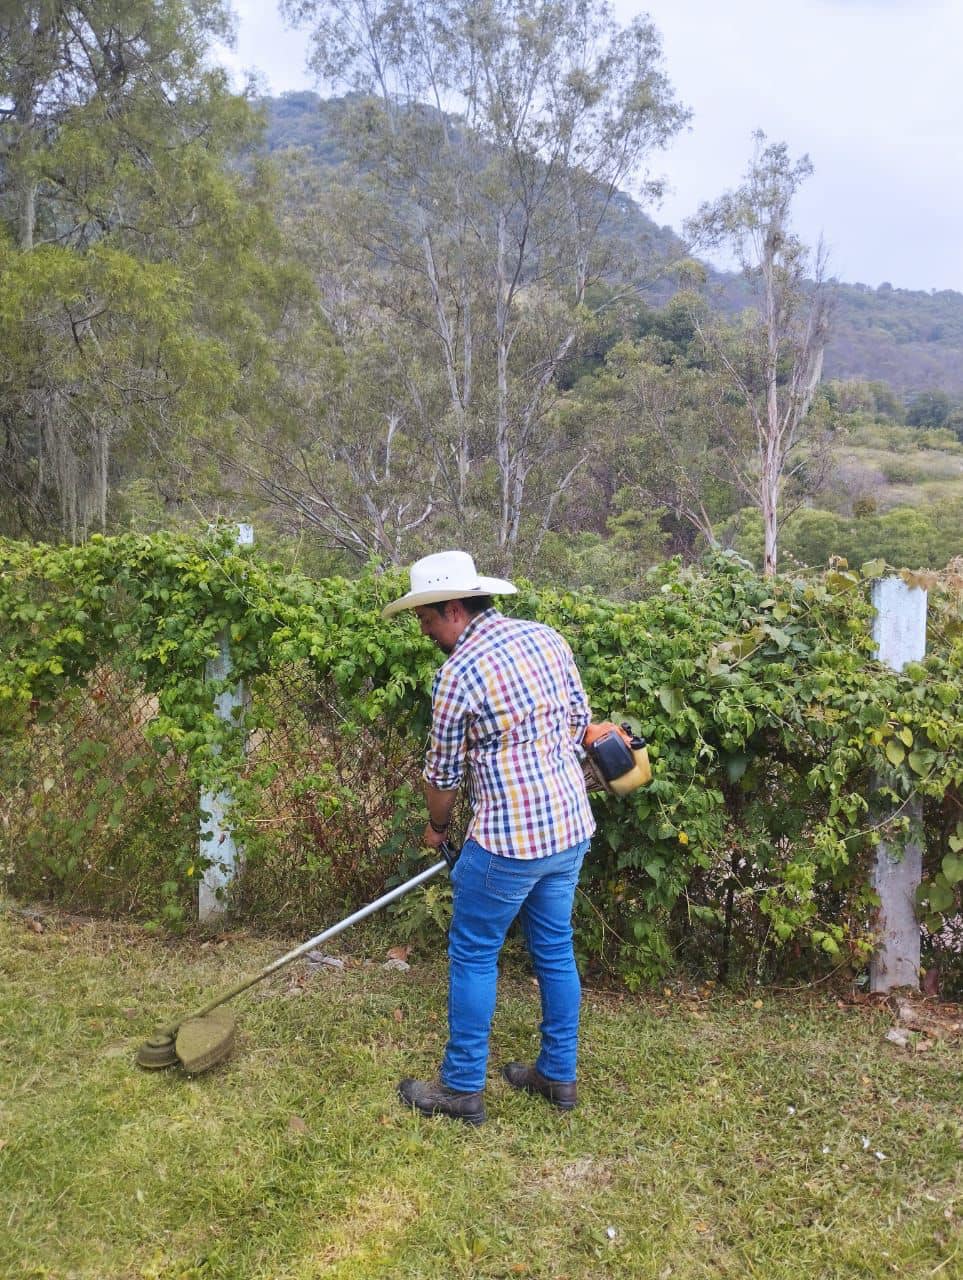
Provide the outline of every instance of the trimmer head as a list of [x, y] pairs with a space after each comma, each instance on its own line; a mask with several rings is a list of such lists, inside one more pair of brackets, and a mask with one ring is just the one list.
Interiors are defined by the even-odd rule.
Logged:
[[186, 1019], [177, 1029], [175, 1033], [167, 1031], [159, 1031], [142, 1044], [136, 1056], [137, 1065], [148, 1070], [157, 1070], [180, 1064], [185, 1072], [192, 1075], [204, 1072], [226, 1059], [233, 1049], [236, 1022], [232, 1012], [221, 1007], [205, 1015]]
[[200, 1074], [225, 1060], [233, 1050], [235, 1030], [235, 1017], [229, 1009], [219, 1008], [206, 1015], [188, 1019], [178, 1029], [175, 1045], [176, 1056], [187, 1074]]
[[147, 1039], [139, 1048], [136, 1057], [137, 1065], [147, 1070], [157, 1070], [166, 1068], [177, 1064], [178, 1059], [175, 1047], [175, 1037], [171, 1034], [160, 1032]]

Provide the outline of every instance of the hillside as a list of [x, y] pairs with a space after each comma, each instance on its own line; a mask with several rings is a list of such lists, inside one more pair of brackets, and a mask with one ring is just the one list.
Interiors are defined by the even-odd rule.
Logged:
[[[839, 283], [833, 329], [825, 358], [825, 378], [857, 378], [884, 382], [903, 394], [926, 389], [939, 389], [963, 395], [963, 294], [952, 290], [931, 292], [897, 289], [886, 283], [875, 289], [858, 283]], [[340, 139], [344, 103], [339, 99], [325, 100], [307, 90], [265, 100], [265, 150], [272, 152], [293, 148], [304, 149], [322, 168], [339, 164], [347, 157]], [[681, 241], [669, 227], [659, 227], [628, 195], [619, 195], [615, 208], [617, 226], [612, 233], [658, 261], [668, 263], [685, 252]], [[745, 305], [745, 291], [739, 276], [708, 270], [711, 291], [725, 311], [736, 311]], [[665, 279], [653, 285], [651, 300], [656, 303], [667, 301], [671, 291]]]
[[858, 377], [884, 382], [903, 392], [937, 388], [952, 393], [963, 393], [963, 294], [950, 290], [934, 292], [895, 289], [887, 283], [876, 289], [860, 284], [840, 284], [836, 317], [826, 359], [827, 377]]

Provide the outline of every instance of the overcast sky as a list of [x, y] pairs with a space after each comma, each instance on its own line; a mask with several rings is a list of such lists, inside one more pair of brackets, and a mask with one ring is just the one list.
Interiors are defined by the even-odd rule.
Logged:
[[[918, 289], [963, 289], [963, 77], [963, 0], [647, 0], [613, 0], [614, 15], [623, 23], [638, 13], [648, 13], [663, 37], [666, 70], [678, 96], [693, 112], [690, 128], [652, 161], [652, 172], [665, 177], [669, 189], [661, 206], [649, 214], [676, 229], [697, 206], [739, 183], [752, 153], [752, 131], [761, 127], [771, 139], [787, 142], [794, 157], [807, 152], [816, 167], [796, 204], [796, 229], [811, 243], [822, 234], [830, 251], [829, 271], [843, 280]], [[318, 87], [305, 67], [307, 35], [286, 29], [272, 0], [232, 0], [238, 19], [238, 46], [224, 58], [235, 71], [259, 70], [270, 93]]]

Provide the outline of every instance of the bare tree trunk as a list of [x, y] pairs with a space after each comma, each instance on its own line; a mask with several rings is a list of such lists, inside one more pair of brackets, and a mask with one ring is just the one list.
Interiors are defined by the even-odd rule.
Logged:
[[[506, 221], [504, 213], [500, 211], [498, 216], [497, 239], [496, 313], [495, 317], [496, 343], [496, 456], [500, 480], [500, 517], [498, 533], [498, 547], [507, 554], [510, 538], [513, 478], [512, 452], [510, 442], [508, 393], [508, 336], [509, 288], [506, 272]], [[508, 571], [511, 565], [504, 563], [503, 570]]]
[[775, 575], [778, 557], [779, 497], [784, 459], [781, 436], [778, 372], [780, 333], [775, 275], [776, 265], [775, 256], [784, 234], [782, 219], [777, 219], [765, 237], [762, 270], [765, 283], [764, 316], [767, 347], [766, 358], [766, 400], [764, 412], [764, 436], [761, 463], [760, 492], [764, 531], [764, 551], [763, 572], [766, 577]]
[[462, 513], [466, 496], [471, 462], [471, 451], [468, 426], [473, 388], [473, 338], [472, 327], [473, 315], [470, 300], [470, 290], [465, 283], [462, 294], [463, 330], [462, 351], [463, 357], [462, 382], [463, 411], [460, 417], [456, 459], [459, 484], [459, 494], [458, 513]]
[[461, 356], [461, 386], [457, 364], [457, 335], [452, 326], [442, 293], [433, 244], [428, 229], [423, 229], [422, 243], [447, 382], [452, 412], [456, 423], [456, 436], [453, 450], [455, 461], [456, 487], [453, 497], [459, 519], [463, 516], [470, 470], [471, 454], [468, 426], [468, 408], [471, 392], [472, 352], [471, 315], [467, 303], [463, 306]]
[[34, 242], [34, 232], [36, 217], [36, 200], [37, 184], [31, 180], [25, 180], [21, 188], [18, 245], [19, 249], [26, 252], [32, 250]]
[[775, 575], [778, 556], [778, 513], [780, 482], [780, 467], [777, 452], [770, 437], [766, 442], [766, 446], [762, 462], [762, 474], [760, 480], [760, 501], [764, 530], [764, 554], [763, 571], [765, 576]]
[[764, 493], [762, 504], [762, 512], [764, 523], [764, 553], [763, 570], [764, 576], [773, 576], [776, 572], [778, 553], [778, 537], [776, 513], [776, 500], [770, 491]]
[[34, 112], [32, 103], [24, 100], [15, 107], [15, 116], [17, 123], [16, 163], [17, 205], [17, 244], [21, 251], [27, 252], [33, 249], [35, 232], [37, 184], [31, 172], [29, 163], [25, 163], [33, 149]]
[[97, 425], [95, 448], [94, 471], [96, 506], [96, 516], [102, 530], [106, 529], [108, 489], [109, 440], [110, 432], [108, 425], [102, 422]]

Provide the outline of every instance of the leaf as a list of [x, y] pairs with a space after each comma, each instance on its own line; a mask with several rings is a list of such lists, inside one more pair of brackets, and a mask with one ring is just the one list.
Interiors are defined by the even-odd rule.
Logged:
[[855, 575], [850, 573], [831, 572], [826, 575], [825, 582], [827, 589], [834, 594], [842, 594], [853, 589], [859, 581]]
[[624, 842], [623, 835], [623, 828], [620, 826], [610, 825], [605, 830], [605, 839], [611, 851], [615, 852], [621, 847]]
[[945, 912], [954, 904], [955, 896], [952, 889], [944, 876], [938, 874], [930, 886], [928, 892], [929, 907], [934, 911]]
[[402, 944], [389, 948], [387, 952], [387, 958], [396, 960], [407, 961], [412, 951], [412, 945]]
[[722, 760], [729, 782], [735, 784], [745, 775], [751, 756], [741, 752], [723, 753]]
[[309, 1132], [308, 1126], [302, 1117], [292, 1114], [289, 1118], [289, 1128], [291, 1132], [302, 1135], [307, 1135]]
[[885, 559], [877, 558], [863, 563], [860, 569], [861, 574], [864, 579], [869, 579], [881, 577], [885, 573], [886, 565]]
[[909, 754], [908, 760], [911, 769], [918, 774], [922, 775], [926, 773], [928, 768], [931, 756], [927, 753], [914, 751]]
[[774, 641], [780, 651], [786, 650], [790, 643], [790, 637], [787, 632], [778, 628], [768, 625], [764, 627], [765, 633]]
[[921, 589], [925, 591], [934, 589], [939, 584], [939, 577], [934, 572], [901, 570], [899, 576], [911, 589]]
[[906, 726], [904, 726], [897, 735], [906, 747], [912, 747], [914, 739], [911, 730]]
[[888, 741], [885, 750], [885, 754], [892, 765], [899, 767], [904, 761], [906, 753], [902, 745], [895, 738]]
[[661, 704], [668, 715], [673, 717], [679, 714], [683, 706], [682, 693], [674, 687], [664, 686], [658, 692], [658, 696]]
[[963, 856], [955, 853], [949, 853], [944, 856], [941, 865], [943, 875], [949, 885], [954, 885], [963, 881]]

